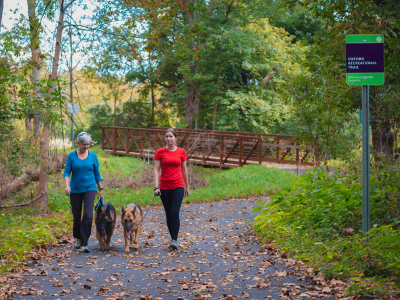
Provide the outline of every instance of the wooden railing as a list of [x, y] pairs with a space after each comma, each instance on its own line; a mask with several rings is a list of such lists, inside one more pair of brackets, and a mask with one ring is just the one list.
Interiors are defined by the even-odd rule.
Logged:
[[[257, 163], [270, 162], [287, 164], [306, 165], [317, 165], [318, 157], [314, 157], [314, 153], [319, 153], [309, 148], [299, 145], [298, 138], [292, 135], [280, 135], [242, 132], [199, 130], [185, 129], [176, 129], [178, 133], [177, 145], [186, 150], [189, 162], [205, 166], [206, 165], [226, 168], [239, 167], [247, 163]], [[153, 158], [157, 150], [165, 145], [164, 137], [166, 128], [154, 127], [149, 129], [105, 126], [102, 129], [102, 141], [101, 146], [104, 151], [117, 155], [135, 156], [145, 158]]]

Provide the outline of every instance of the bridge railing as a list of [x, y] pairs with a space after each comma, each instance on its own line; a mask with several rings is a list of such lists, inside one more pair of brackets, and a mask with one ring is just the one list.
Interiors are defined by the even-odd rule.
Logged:
[[[177, 129], [178, 135], [177, 145], [186, 150], [189, 162], [201, 165], [229, 168], [242, 166], [247, 163], [257, 163], [270, 162], [287, 164], [306, 165], [318, 165], [319, 157], [314, 157], [314, 153], [318, 153], [312, 149], [299, 145], [298, 137], [291, 135], [281, 135], [254, 133], [221, 131], [201, 130], [183, 129]], [[165, 146], [165, 141], [164, 137], [166, 128], [157, 127], [149, 128], [135, 128], [111, 126], [104, 126], [102, 129], [102, 139], [101, 146], [104, 151], [117, 155], [135, 156], [145, 158], [153, 158], [157, 149]]]

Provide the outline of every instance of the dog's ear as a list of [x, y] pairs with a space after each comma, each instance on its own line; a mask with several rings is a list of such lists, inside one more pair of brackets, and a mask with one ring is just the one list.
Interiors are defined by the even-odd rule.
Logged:
[[100, 204], [97, 209], [97, 213], [100, 214], [102, 211], [102, 207]]
[[135, 206], [132, 213], [133, 215], [134, 216], [135, 216], [136, 208], [138, 207]]
[[124, 216], [125, 212], [124, 206], [123, 208], [122, 206], [121, 215]]
[[108, 205], [106, 209], [106, 214], [109, 214], [111, 210], [111, 207]]

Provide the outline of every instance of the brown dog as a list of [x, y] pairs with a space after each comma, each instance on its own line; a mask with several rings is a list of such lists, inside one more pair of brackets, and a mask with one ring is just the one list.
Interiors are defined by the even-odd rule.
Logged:
[[99, 242], [101, 251], [106, 250], [108, 251], [110, 247], [110, 241], [114, 231], [116, 224], [116, 212], [114, 208], [110, 203], [107, 202], [97, 208], [95, 219], [96, 231], [96, 236]]
[[[123, 228], [125, 244], [125, 252], [129, 252], [131, 246], [136, 250], [138, 249], [139, 236], [142, 228], [142, 224], [141, 222], [143, 218], [143, 213], [141, 209], [137, 204], [132, 203], [127, 205], [122, 208], [121, 221]], [[133, 243], [133, 231], [135, 231], [135, 239]], [[130, 243], [128, 243], [128, 238], [130, 239]]]

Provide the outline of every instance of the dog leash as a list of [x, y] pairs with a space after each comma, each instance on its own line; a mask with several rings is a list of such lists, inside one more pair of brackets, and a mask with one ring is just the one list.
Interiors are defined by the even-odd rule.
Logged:
[[151, 203], [147, 209], [142, 219], [138, 225], [136, 225], [136, 228], [142, 223], [144, 219], [147, 214], [148, 210], [149, 212], [150, 207], [154, 201], [157, 196], [159, 196], [159, 194], [158, 194], [154, 196]]
[[103, 198], [100, 198], [97, 204], [96, 205], [94, 210], [95, 210], [96, 213], [98, 208], [99, 207], [103, 205]]

